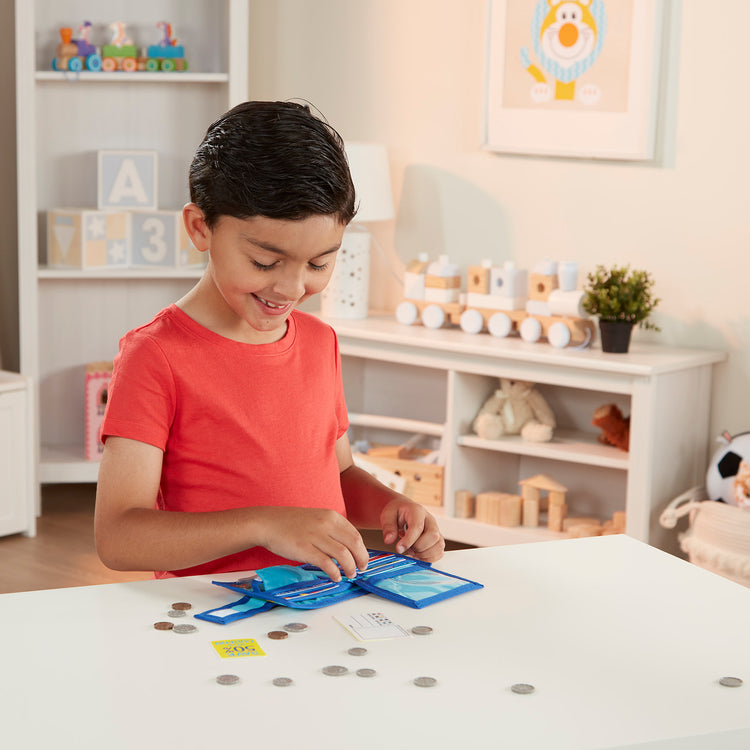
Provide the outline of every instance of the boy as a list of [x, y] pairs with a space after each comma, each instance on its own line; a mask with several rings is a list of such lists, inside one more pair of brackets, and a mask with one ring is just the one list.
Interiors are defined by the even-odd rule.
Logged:
[[125, 335], [120, 343], [102, 433], [105, 445], [98, 481], [95, 520], [96, 547], [104, 564], [119, 570], [155, 570], [158, 577], [250, 570], [291, 561], [316, 564], [335, 580], [340, 580], [339, 567], [349, 578], [367, 567], [368, 553], [356, 528], [381, 528], [385, 544], [429, 562], [440, 558], [445, 545], [434, 518], [418, 504], [386, 488], [352, 463], [336, 336], [330, 326], [293, 308], [327, 285], [345, 228], [355, 214], [355, 196], [342, 141], [338, 133], [299, 103], [245, 102], [225, 114], [209, 128], [190, 166], [190, 202], [183, 210], [184, 223], [195, 247], [208, 255], [206, 271], [195, 287], [147, 324]]

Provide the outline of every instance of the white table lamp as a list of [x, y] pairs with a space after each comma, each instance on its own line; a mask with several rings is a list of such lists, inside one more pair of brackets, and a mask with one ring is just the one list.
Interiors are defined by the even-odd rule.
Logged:
[[321, 312], [325, 317], [351, 319], [365, 319], [368, 312], [370, 254], [371, 234], [362, 224], [369, 222], [389, 220], [394, 217], [394, 211], [387, 152], [384, 145], [371, 143], [347, 143], [346, 150], [355, 189], [358, 210], [354, 220], [345, 231], [332, 276], [321, 296]]

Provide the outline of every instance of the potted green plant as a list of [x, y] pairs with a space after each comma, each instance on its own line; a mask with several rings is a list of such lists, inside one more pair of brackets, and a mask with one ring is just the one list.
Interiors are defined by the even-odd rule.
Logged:
[[642, 270], [631, 270], [629, 265], [606, 267], [598, 264], [594, 272], [588, 273], [582, 305], [585, 311], [592, 315], [598, 316], [603, 351], [624, 353], [628, 351], [632, 329], [636, 325], [644, 329], [661, 330], [648, 318], [661, 300], [653, 296], [653, 280], [649, 272]]

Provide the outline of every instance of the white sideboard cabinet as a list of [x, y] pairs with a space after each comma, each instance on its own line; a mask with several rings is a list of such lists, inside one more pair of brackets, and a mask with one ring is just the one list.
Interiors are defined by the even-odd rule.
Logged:
[[[187, 172], [191, 157], [210, 123], [230, 107], [248, 98], [248, 64], [249, 0], [15, 0], [20, 349], [21, 371], [32, 379], [38, 392], [34, 434], [39, 450], [39, 483], [96, 482], [98, 463], [84, 461], [84, 371], [86, 363], [114, 358], [121, 335], [148, 320], [160, 309], [184, 294], [198, 280], [201, 270], [129, 269], [96, 271], [49, 268], [46, 264], [46, 211], [57, 207], [96, 208], [98, 149], [144, 149], [158, 152], [158, 208], [178, 211], [188, 199]], [[74, 39], [84, 21], [90, 21], [89, 41], [97, 46], [110, 41], [109, 24], [121, 20], [139, 49], [159, 42], [158, 22], [168, 21], [186, 52], [187, 72], [73, 72], [52, 70], [61, 27], [72, 27]]]
[[34, 478], [35, 447], [32, 437], [33, 393], [30, 379], [19, 374], [0, 371], [0, 536], [22, 532], [28, 536], [34, 536], [36, 532], [36, 517], [33, 488]]
[[[390, 315], [374, 315], [364, 320], [327, 320], [338, 333], [352, 438], [397, 444], [414, 434], [426, 435], [441, 445], [444, 467], [443, 507], [435, 512], [446, 538], [477, 545], [532, 542], [564, 536], [544, 528], [500, 527], [454, 516], [453, 502], [456, 490], [520, 493], [518, 481], [543, 472], [566, 486], [569, 515], [611, 518], [613, 511], [626, 510], [628, 535], [667, 549], [674, 543], [657, 523], [661, 508], [682, 491], [704, 481], [708, 450], [712, 366], [726, 358], [722, 352], [635, 345], [628, 354], [604, 354], [599, 348], [557, 350], [545, 344], [467, 334], [457, 328], [433, 330], [399, 325]], [[483, 440], [471, 432], [471, 423], [487, 397], [497, 388], [499, 377], [535, 382], [555, 412], [558, 424], [552, 443], [531, 443], [516, 436], [498, 440]], [[630, 448], [628, 452], [598, 442], [599, 430], [590, 424], [595, 408], [615, 402], [631, 420]]]

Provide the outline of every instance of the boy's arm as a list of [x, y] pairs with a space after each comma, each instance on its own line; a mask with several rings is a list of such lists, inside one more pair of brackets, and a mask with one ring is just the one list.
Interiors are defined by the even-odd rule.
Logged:
[[345, 433], [336, 443], [336, 453], [341, 474], [341, 485], [349, 519], [358, 528], [382, 528], [384, 545], [395, 544], [397, 553], [410, 555], [418, 559], [433, 562], [441, 558], [444, 552], [445, 542], [435, 519], [423, 506], [388, 488], [368, 473], [354, 464], [348, 437]]
[[340, 580], [340, 573], [333, 560], [338, 560], [347, 576], [355, 576], [355, 568], [365, 569], [368, 555], [360, 536], [352, 524], [335, 511], [303, 508], [257, 507], [195, 513], [158, 510], [154, 508], [159, 489], [163, 455], [160, 449], [137, 441], [110, 436], [106, 442], [99, 473], [95, 515], [95, 531], [97, 550], [105, 566], [121, 570], [178, 570], [201, 564], [255, 546], [262, 546], [286, 558], [317, 565], [335, 580]]

